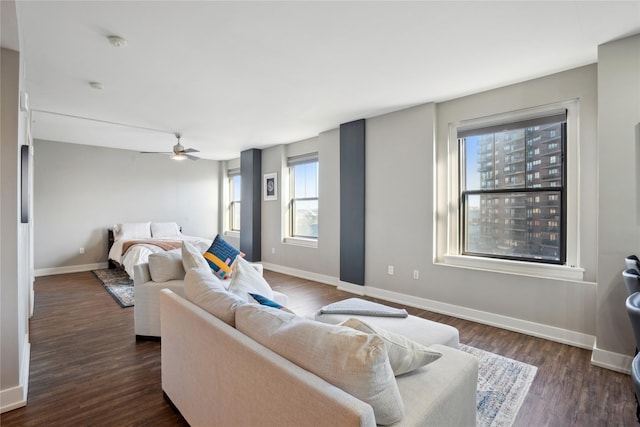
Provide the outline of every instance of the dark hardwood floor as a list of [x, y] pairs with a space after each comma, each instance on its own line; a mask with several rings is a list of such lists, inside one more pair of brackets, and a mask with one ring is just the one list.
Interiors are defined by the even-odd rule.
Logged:
[[[28, 405], [0, 415], [0, 426], [178, 426], [187, 424], [162, 397], [160, 371], [160, 342], [135, 342], [133, 323], [133, 308], [120, 309], [91, 272], [85, 272], [36, 278], [35, 287], [35, 309], [30, 324], [31, 355]], [[452, 325], [460, 330], [460, 342], [537, 366], [538, 372], [516, 420], [515, 426], [636, 426], [635, 403], [630, 377], [591, 365], [589, 351], [406, 306], [411, 314]], [[311, 315], [323, 305], [354, 296], [330, 286], [265, 270], [265, 276], [273, 288], [289, 295], [291, 309], [301, 315]]]

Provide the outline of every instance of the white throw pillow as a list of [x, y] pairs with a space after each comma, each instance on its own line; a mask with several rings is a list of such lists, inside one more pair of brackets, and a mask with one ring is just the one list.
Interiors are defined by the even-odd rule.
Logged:
[[273, 292], [270, 286], [254, 266], [245, 260], [241, 256], [237, 256], [234, 264], [233, 271], [229, 286], [229, 291], [239, 296], [246, 301], [248, 298], [247, 293], [255, 293], [263, 296], [269, 299], [273, 299]]
[[143, 223], [127, 223], [117, 224], [113, 226], [115, 240], [147, 239], [151, 238], [151, 233], [150, 222], [145, 222]]
[[185, 276], [185, 270], [183, 266], [182, 258], [180, 250], [173, 250], [164, 252], [150, 254], [148, 258], [149, 270], [151, 278], [154, 282], [161, 283], [171, 280], [182, 280]]
[[182, 252], [181, 250], [183, 266], [186, 273], [189, 269], [196, 268], [210, 268], [208, 263], [201, 253], [190, 243], [186, 241], [183, 241], [182, 246]]
[[185, 275], [184, 284], [185, 295], [187, 299], [231, 326], [235, 326], [235, 313], [237, 308], [245, 302], [237, 296], [226, 291], [220, 279], [216, 277], [208, 266], [205, 268], [189, 269]]
[[155, 238], [175, 237], [180, 235], [179, 226], [174, 222], [152, 222], [151, 225], [151, 235]]
[[340, 324], [362, 332], [379, 336], [385, 343], [391, 366], [395, 376], [409, 372], [426, 365], [440, 358], [442, 354], [403, 336], [368, 324], [357, 318], [350, 318]]
[[377, 424], [388, 425], [400, 421], [404, 415], [404, 406], [387, 354], [384, 341], [376, 335], [366, 334], [347, 327], [326, 324], [300, 317], [274, 308], [251, 304], [247, 304], [236, 308], [236, 328], [264, 346], [348, 393], [372, 406]]

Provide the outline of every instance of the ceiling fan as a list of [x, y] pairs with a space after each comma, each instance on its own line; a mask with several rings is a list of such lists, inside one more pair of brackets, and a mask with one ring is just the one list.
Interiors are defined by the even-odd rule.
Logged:
[[179, 133], [174, 133], [178, 141], [176, 145], [173, 146], [173, 152], [140, 152], [146, 154], [167, 154], [171, 155], [171, 158], [175, 160], [183, 160], [188, 159], [193, 160], [197, 160], [200, 158], [188, 153], [194, 153], [200, 151], [192, 148], [185, 148], [180, 142], [182, 135]]

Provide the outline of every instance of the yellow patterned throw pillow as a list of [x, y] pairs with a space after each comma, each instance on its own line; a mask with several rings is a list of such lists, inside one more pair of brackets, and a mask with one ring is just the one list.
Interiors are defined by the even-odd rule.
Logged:
[[223, 239], [218, 234], [209, 248], [203, 255], [216, 276], [222, 279], [225, 279], [229, 277], [232, 269], [232, 264], [237, 256], [239, 255], [243, 256], [243, 254]]

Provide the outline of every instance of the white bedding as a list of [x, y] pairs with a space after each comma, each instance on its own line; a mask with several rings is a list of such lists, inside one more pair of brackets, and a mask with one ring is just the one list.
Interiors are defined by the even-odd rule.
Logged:
[[[137, 244], [130, 246], [128, 250], [122, 255], [123, 243], [129, 240], [144, 240], [167, 241], [188, 241], [195, 245], [203, 253], [211, 246], [212, 240], [191, 236], [179, 235], [170, 237], [158, 238], [154, 238], [118, 240], [115, 241], [109, 252], [109, 259], [116, 261], [122, 266], [131, 278], [133, 278], [133, 266], [138, 264], [147, 262], [149, 254], [160, 252], [165, 251], [158, 246], [147, 244]], [[179, 251], [182, 249], [177, 249], [174, 251]]]

